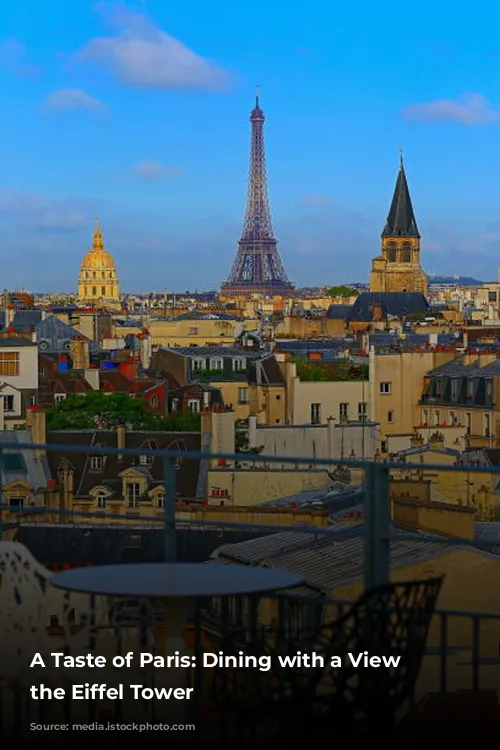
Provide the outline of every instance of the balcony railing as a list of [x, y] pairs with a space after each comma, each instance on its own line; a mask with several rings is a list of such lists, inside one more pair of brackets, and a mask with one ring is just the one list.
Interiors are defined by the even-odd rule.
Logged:
[[[99, 455], [150, 456], [163, 460], [165, 497], [163, 515], [142, 515], [138, 518], [104, 511], [87, 511], [39, 506], [14, 511], [3, 500], [0, 486], [0, 540], [17, 525], [44, 523], [49, 516], [51, 523], [91, 523], [105, 520], [112, 524], [118, 521], [128, 526], [146, 523], [163, 529], [165, 562], [174, 563], [178, 558], [178, 533], [181, 528], [243, 529], [266, 533], [289, 532], [312, 535], [318, 539], [363, 538], [363, 587], [368, 589], [388, 582], [391, 576], [391, 545], [397, 542], [409, 542], [427, 545], [434, 541], [452, 548], [482, 550], [485, 560], [500, 562], [493, 554], [500, 548], [498, 538], [474, 540], [440, 534], [394, 527], [390, 484], [392, 471], [467, 475], [464, 488], [474, 475], [491, 474], [500, 477], [500, 467], [486, 467], [433, 464], [415, 464], [347, 459], [319, 459], [253, 454], [213, 454], [208, 452], [168, 451], [140, 448], [134, 449], [99, 446]], [[261, 466], [308, 465], [327, 471], [343, 466], [363, 478], [363, 524], [317, 528], [305, 525], [286, 526], [230, 521], [230, 507], [226, 519], [210, 521], [193, 518], [183, 521], [177, 501], [177, 463], [182, 460], [234, 464]], [[497, 690], [500, 673], [500, 584], [497, 612], [475, 611], [475, 602], [469, 593], [468, 609], [437, 609], [434, 616], [419, 684], [409, 701], [410, 714], [422, 696], [432, 694], [446, 695], [465, 688], [477, 697], [486, 689]], [[326, 611], [339, 614], [349, 605], [349, 599], [309, 592], [307, 596], [296, 592], [274, 597], [248, 598], [242, 609], [264, 628], [272, 624], [273, 616], [266, 613], [266, 598], [275, 602], [275, 626], [294, 631], [299, 638], [304, 629], [302, 605], [318, 607], [324, 619]], [[233, 614], [227, 601], [218, 610], [211, 601], [199, 602], [192, 613], [192, 648], [196, 654], [203, 650], [205, 628], [220, 636], [237, 626], [250, 627], [251, 622]], [[69, 454], [89, 453], [89, 446], [5, 443], [0, 445], [0, 466], [5, 455], [26, 451]], [[204, 715], [204, 674], [197, 672], [191, 677], [198, 686], [190, 720], [197, 724]], [[460, 568], [450, 586], [460, 587], [461, 576], [476, 576], [478, 590], [490, 583], [479, 566], [474, 574], [465, 567]], [[108, 612], [99, 626], [117, 633], [126, 620], [111, 618]], [[9, 726], [18, 721], [20, 727], [26, 720], [28, 707], [24, 704], [10, 715]], [[283, 614], [280, 602], [291, 602], [297, 613], [295, 619]], [[94, 603], [88, 601], [82, 624], [93, 622]], [[481, 703], [473, 700], [477, 721], [481, 720]], [[96, 717], [96, 705], [89, 705], [89, 720]], [[91, 640], [95, 646], [97, 628], [91, 628]], [[138, 642], [144, 644], [144, 634], [139, 626]], [[398, 576], [404, 578], [404, 570], [398, 569]], [[111, 648], [121, 648], [115, 639]], [[15, 693], [8, 700], [16, 702]], [[136, 603], [132, 603], [132, 611], [136, 612]], [[429, 572], [433, 566], [429, 557]], [[397, 569], [397, 558], [392, 568]]]

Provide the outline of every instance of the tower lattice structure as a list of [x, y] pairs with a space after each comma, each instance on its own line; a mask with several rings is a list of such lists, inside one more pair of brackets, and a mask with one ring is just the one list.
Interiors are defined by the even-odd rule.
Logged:
[[259, 97], [257, 93], [255, 106], [250, 115], [251, 129], [251, 148], [247, 204], [243, 230], [239, 243], [237, 254], [230, 274], [226, 282], [221, 285], [221, 292], [227, 296], [251, 294], [265, 294], [271, 296], [287, 296], [293, 292], [294, 286], [288, 279], [278, 251], [278, 244], [273, 232], [267, 189], [264, 131], [265, 115], [259, 104]]

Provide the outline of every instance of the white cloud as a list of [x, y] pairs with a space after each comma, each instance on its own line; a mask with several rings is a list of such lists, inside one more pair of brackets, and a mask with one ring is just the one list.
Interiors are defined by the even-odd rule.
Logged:
[[164, 165], [160, 162], [154, 161], [143, 162], [136, 165], [133, 170], [133, 173], [137, 178], [147, 180], [156, 180], [174, 178], [182, 175], [184, 171], [181, 167], [169, 166]]
[[301, 206], [315, 207], [320, 206], [327, 206], [332, 205], [332, 200], [329, 198], [324, 196], [313, 194], [303, 195], [299, 200], [298, 203]]
[[92, 38], [74, 57], [77, 61], [90, 62], [105, 69], [121, 82], [134, 87], [142, 88], [170, 90], [179, 89], [222, 90], [226, 88], [229, 80], [227, 72], [209, 60], [196, 54], [181, 42], [156, 26], [145, 13], [131, 12], [119, 5], [103, 3], [99, 7], [100, 12], [106, 16], [116, 33], [112, 36]]
[[61, 89], [53, 92], [46, 97], [46, 105], [52, 110], [72, 110], [83, 109], [96, 111], [102, 109], [102, 103], [96, 98], [81, 89]]
[[36, 72], [36, 68], [28, 62], [28, 51], [26, 45], [17, 39], [11, 38], [0, 42], [0, 64], [19, 75], [26, 76], [32, 75]]
[[403, 114], [406, 119], [423, 122], [451, 122], [469, 126], [477, 126], [500, 123], [500, 110], [493, 108], [490, 102], [483, 96], [476, 93], [471, 93], [455, 99], [445, 99], [432, 102], [410, 105], [404, 110]]
[[20, 228], [44, 232], [66, 232], [76, 230], [85, 226], [91, 226], [88, 207], [73, 200], [57, 200], [37, 193], [33, 193], [13, 188], [0, 188], [0, 217]]

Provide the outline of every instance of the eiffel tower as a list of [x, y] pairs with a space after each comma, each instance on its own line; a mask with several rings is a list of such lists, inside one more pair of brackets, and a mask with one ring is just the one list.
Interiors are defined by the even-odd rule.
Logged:
[[243, 232], [239, 241], [239, 248], [230, 274], [226, 282], [221, 285], [221, 295], [232, 296], [254, 294], [261, 294], [269, 296], [290, 296], [295, 288], [288, 279], [281, 261], [277, 246], [277, 241], [273, 234], [267, 189], [264, 136], [263, 129], [265, 118], [264, 113], [259, 105], [259, 96], [257, 92], [255, 106], [250, 115], [251, 129], [251, 149], [248, 194]]

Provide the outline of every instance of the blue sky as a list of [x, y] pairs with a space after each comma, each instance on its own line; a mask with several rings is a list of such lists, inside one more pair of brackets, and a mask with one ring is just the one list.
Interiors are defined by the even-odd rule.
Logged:
[[107, 248], [115, 255], [123, 291], [214, 289], [227, 276], [235, 254], [244, 214], [249, 144], [249, 115], [257, 83], [265, 112], [269, 188], [275, 232], [287, 274], [298, 286], [368, 280], [371, 258], [376, 255], [397, 172], [399, 148], [403, 148], [407, 173], [422, 240], [422, 263], [427, 272], [494, 278], [500, 261], [500, 43], [497, 32], [500, 10], [495, 2], [446, 2], [421, 1], [418, 6], [387, 0], [383, 4], [318, 2], [302, 3], [256, 0], [251, 3], [150, 0], [132, 5], [53, 0], [19, 0], [0, 8], [0, 93], [2, 98], [0, 212], [2, 286], [37, 291], [75, 290], [80, 261], [90, 244], [95, 215], [101, 217]]

